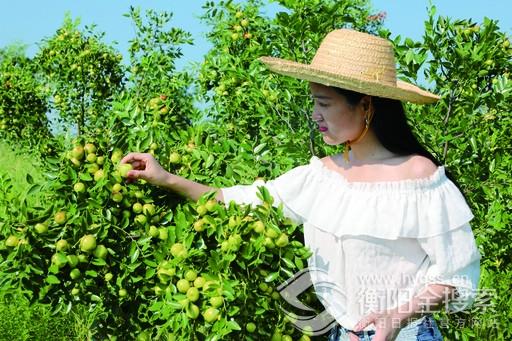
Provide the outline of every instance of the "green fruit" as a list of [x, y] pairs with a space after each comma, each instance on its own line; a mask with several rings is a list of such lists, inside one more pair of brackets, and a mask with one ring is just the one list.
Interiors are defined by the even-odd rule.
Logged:
[[66, 212], [62, 211], [60, 211], [56, 213], [54, 217], [54, 220], [56, 224], [61, 225], [65, 223], [67, 221]]
[[71, 268], [75, 268], [78, 264], [79, 263], [79, 259], [78, 256], [74, 255], [67, 255], [67, 262]]
[[240, 219], [238, 217], [234, 216], [230, 216], [228, 224], [228, 228], [233, 229], [239, 225], [240, 221]]
[[78, 159], [74, 158], [71, 158], [70, 160], [74, 167], [78, 168], [79, 166], [80, 168], [81, 163]]
[[37, 223], [34, 227], [35, 231], [39, 234], [43, 234], [47, 232], [48, 230], [48, 225], [45, 223]]
[[73, 280], [75, 280], [79, 278], [80, 278], [81, 274], [80, 270], [75, 268], [76, 269], [71, 270], [70, 274], [70, 278]]
[[168, 238], [168, 229], [164, 227], [163, 228], [159, 228], [158, 231], [159, 232], [158, 237], [161, 240], [167, 240]]
[[194, 302], [198, 300], [199, 298], [199, 292], [198, 288], [194, 287], [191, 287], [186, 291], [186, 295], [190, 302]]
[[96, 151], [96, 147], [95, 145], [91, 143], [87, 143], [86, 145], [85, 143], [84, 149], [87, 154], [95, 153]]
[[84, 263], [88, 262], [88, 256], [84, 254], [80, 254], [77, 256], [80, 263]]
[[154, 238], [158, 237], [160, 234], [159, 230], [156, 226], [152, 225], [149, 228], [149, 232], [148, 232], [151, 237]]
[[133, 204], [132, 209], [135, 214], [139, 214], [141, 213], [143, 209], [143, 205], [142, 204], [137, 202], [138, 203]]
[[307, 335], [303, 335], [297, 340], [300, 341], [309, 341], [312, 339]]
[[176, 243], [172, 245], [170, 250], [172, 255], [175, 257], [185, 258], [186, 257], [188, 253], [184, 245], [180, 243]]
[[132, 170], [133, 168], [134, 167], [130, 164], [128, 163], [124, 163], [119, 165], [118, 169], [120, 176], [126, 178], [128, 174], [128, 172]]
[[265, 230], [265, 226], [263, 222], [259, 220], [253, 223], [253, 230], [257, 233], [263, 233]]
[[197, 213], [201, 216], [205, 215], [208, 211], [205, 205], [198, 205], [196, 209]]
[[67, 258], [65, 254], [58, 252], [54, 254], [53, 254], [51, 258], [51, 263], [55, 265], [59, 268], [61, 268], [65, 266], [67, 262]]
[[153, 143], [150, 145], [150, 149], [153, 150], [157, 150], [158, 149], [158, 145], [155, 143]]
[[97, 170], [94, 174], [94, 180], [97, 182], [101, 180], [105, 177], [104, 171], [101, 169]]
[[110, 273], [106, 273], [104, 277], [105, 281], [109, 282], [110, 281], [113, 279], [113, 274], [109, 272]]
[[181, 279], [177, 282], [176, 286], [179, 292], [183, 293], [187, 293], [190, 287], [190, 282], [185, 279]]
[[187, 308], [186, 313], [187, 311], [187, 316], [192, 319], [194, 319], [198, 318], [199, 314], [200, 314], [200, 310], [198, 306], [194, 304], [190, 304]]
[[181, 161], [181, 155], [176, 152], [174, 152], [170, 154], [169, 158], [169, 162], [175, 164], [180, 163]]
[[284, 233], [282, 233], [275, 242], [275, 245], [279, 247], [285, 247], [289, 242], [288, 236]]
[[123, 199], [123, 195], [121, 193], [117, 192], [116, 192], [112, 194], [112, 199], [113, 201], [118, 203], [122, 201]]
[[170, 268], [162, 267], [157, 270], [157, 276], [162, 283], [166, 283], [174, 276], [176, 272], [175, 268]]
[[271, 238], [274, 239], [278, 237], [279, 237], [279, 231], [273, 228], [268, 228], [265, 232], [265, 234], [266, 236]]
[[123, 152], [121, 150], [117, 149], [115, 149], [112, 154], [111, 156], [111, 160], [113, 164], [118, 164], [121, 160], [123, 156]]
[[246, 27], [248, 27], [249, 23], [250, 22], [246, 19], [243, 19], [241, 22], [241, 26]]
[[267, 284], [263, 282], [262, 281], [259, 285], [259, 289], [264, 292], [266, 292], [268, 289], [269, 288]]
[[108, 251], [106, 247], [105, 246], [100, 244], [95, 249], [93, 255], [94, 253], [94, 256], [100, 259], [106, 259], [107, 255], [108, 255]]
[[123, 190], [123, 186], [119, 183], [115, 183], [112, 187], [112, 192], [121, 192]]
[[281, 338], [281, 341], [293, 341], [292, 337], [288, 335], [284, 334], [283, 334]]
[[263, 244], [266, 248], [271, 249], [273, 249], [275, 246], [274, 241], [269, 237], [265, 237], [264, 243]]
[[84, 154], [84, 149], [81, 145], [77, 145], [79, 146], [76, 146], [72, 149], [71, 154], [72, 157], [78, 160], [80, 160], [83, 158]]
[[147, 217], [145, 215], [141, 214], [140, 214], [135, 217], [135, 222], [141, 225], [145, 225], [147, 222]]
[[95, 174], [100, 169], [98, 165], [95, 163], [93, 164], [88, 165], [87, 171], [91, 174]]
[[194, 280], [194, 287], [201, 288], [203, 287], [206, 281], [203, 277], [199, 276]]
[[11, 235], [5, 241], [5, 245], [8, 247], [17, 247], [19, 244], [19, 240], [17, 236]]
[[96, 162], [98, 165], [102, 165], [104, 164], [104, 160], [105, 160], [104, 156], [99, 156], [98, 158], [97, 156]]
[[193, 225], [193, 227], [196, 232], [200, 232], [204, 230], [205, 228], [205, 221], [202, 219], [198, 219], [200, 220], [195, 221]]
[[127, 295], [127, 290], [123, 288], [119, 289], [118, 293], [119, 297], [126, 297]]
[[74, 287], [71, 291], [71, 293], [73, 296], [77, 296], [80, 292], [80, 289], [75, 287], [75, 289]]
[[73, 185], [75, 186], [73, 187], [74, 191], [78, 193], [82, 193], [85, 192], [85, 185], [81, 182], [79, 182]]
[[209, 213], [210, 212], [214, 211], [217, 207], [218, 205], [216, 201], [217, 200], [208, 200], [205, 205], [205, 206]]
[[80, 247], [81, 251], [85, 252], [89, 252], [93, 251], [96, 247], [96, 239], [94, 235], [89, 235], [84, 235], [80, 240]]
[[95, 153], [91, 153], [89, 154], [88, 154], [86, 158], [87, 162], [91, 163], [95, 163], [97, 159], [97, 157]]
[[208, 323], [212, 323], [216, 321], [220, 318], [220, 312], [218, 309], [211, 307], [209, 308], [203, 312], [203, 316], [206, 322]]
[[196, 271], [192, 270], [187, 270], [184, 276], [184, 278], [187, 280], [191, 282], [195, 280], [197, 278], [197, 274]]
[[215, 297], [211, 297], [209, 301], [212, 306], [213, 307], [217, 308], [223, 305], [224, 302], [224, 298], [221, 296], [213, 296]]
[[149, 204], [144, 204], [142, 208], [143, 213], [147, 215], [152, 216], [155, 214], [155, 206], [152, 204], [151, 204], [147, 203]]
[[62, 239], [58, 241], [57, 241], [55, 245], [56, 250], [59, 251], [65, 251], [69, 248], [69, 244], [66, 240]]
[[247, 332], [252, 333], [256, 331], [256, 325], [254, 323], [250, 322], [248, 324], [247, 322], [246, 328]]

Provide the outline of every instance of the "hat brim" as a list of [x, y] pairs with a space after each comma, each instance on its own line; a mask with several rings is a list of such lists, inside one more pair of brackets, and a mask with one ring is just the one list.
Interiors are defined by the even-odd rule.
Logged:
[[259, 60], [266, 64], [271, 71], [284, 75], [299, 79], [358, 92], [379, 97], [388, 98], [420, 104], [427, 104], [437, 102], [440, 97], [434, 94], [405, 81], [397, 80], [395, 86], [384, 84], [378, 81], [371, 81], [358, 79], [348, 76], [328, 72], [315, 67], [315, 66], [273, 57], [260, 57]]

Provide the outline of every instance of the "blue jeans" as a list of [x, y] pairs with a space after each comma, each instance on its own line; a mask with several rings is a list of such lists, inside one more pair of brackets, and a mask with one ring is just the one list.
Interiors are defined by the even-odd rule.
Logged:
[[[412, 322], [408, 325], [401, 329], [395, 341], [442, 341], [443, 338], [435, 321], [432, 315], [428, 314]], [[338, 325], [332, 329], [328, 338], [328, 341], [349, 341], [349, 333], [352, 333], [358, 336], [360, 341], [370, 341], [374, 338], [375, 331], [365, 331], [355, 332]]]

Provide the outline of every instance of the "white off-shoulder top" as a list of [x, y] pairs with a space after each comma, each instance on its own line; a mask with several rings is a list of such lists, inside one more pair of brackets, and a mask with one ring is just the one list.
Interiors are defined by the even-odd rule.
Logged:
[[[259, 186], [266, 187], [274, 199], [274, 206], [282, 204], [284, 214], [295, 222], [304, 226], [305, 243], [313, 252], [308, 264], [316, 293], [329, 314], [344, 327], [352, 329], [359, 320], [370, 312], [394, 308], [407, 302], [429, 284], [446, 284], [456, 287], [458, 296], [450, 300], [447, 308], [451, 311], [459, 311], [467, 308], [474, 302], [480, 274], [480, 256], [469, 222], [473, 216], [464, 198], [456, 186], [445, 176], [444, 167], [439, 167], [429, 178], [381, 182], [349, 182], [340, 174], [326, 167], [318, 157], [312, 157], [309, 164], [297, 167], [270, 181], [259, 180], [251, 185], [239, 185], [221, 189], [226, 205], [232, 200], [239, 204], [257, 205], [262, 202], [257, 195]], [[376, 329], [374, 325], [369, 325], [366, 330]]]

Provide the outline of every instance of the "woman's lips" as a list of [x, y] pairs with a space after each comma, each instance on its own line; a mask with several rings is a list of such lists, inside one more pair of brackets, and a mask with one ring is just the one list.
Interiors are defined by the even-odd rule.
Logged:
[[319, 131], [322, 132], [326, 132], [328, 130], [327, 127], [319, 127]]

